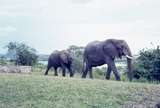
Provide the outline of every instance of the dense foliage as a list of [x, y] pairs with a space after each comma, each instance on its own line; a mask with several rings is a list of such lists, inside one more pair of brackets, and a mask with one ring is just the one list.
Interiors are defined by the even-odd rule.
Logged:
[[160, 52], [159, 45], [156, 49], [144, 50], [140, 51], [139, 57], [136, 60], [134, 64], [134, 77], [138, 79], [142, 78], [146, 79], [150, 81], [155, 80], [159, 80], [160, 82]]
[[83, 62], [83, 55], [84, 47], [82, 47], [73, 45], [71, 46], [67, 49], [71, 52], [73, 59], [73, 70], [76, 72], [82, 72]]
[[30, 65], [28, 66], [34, 65], [37, 61], [38, 56], [36, 55], [36, 51], [35, 49], [30, 47], [23, 43], [11, 42], [6, 46], [8, 49], [8, 54], [10, 58], [11, 61], [15, 62], [16, 65]]

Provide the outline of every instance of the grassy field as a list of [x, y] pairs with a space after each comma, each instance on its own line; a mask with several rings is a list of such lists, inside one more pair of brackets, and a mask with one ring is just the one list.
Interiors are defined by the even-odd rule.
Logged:
[[0, 108], [154, 108], [155, 104], [160, 103], [160, 85], [147, 84], [141, 83], [118, 82], [117, 81], [95, 80], [84, 79], [74, 78], [66, 78], [50, 76], [34, 75], [11, 74], [0, 74]]

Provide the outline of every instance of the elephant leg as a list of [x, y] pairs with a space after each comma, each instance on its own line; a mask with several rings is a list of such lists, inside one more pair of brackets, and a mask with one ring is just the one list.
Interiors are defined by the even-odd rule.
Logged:
[[84, 68], [83, 66], [83, 72], [81, 78], [86, 78], [88, 72], [88, 68], [89, 68], [87, 64]]
[[62, 72], [62, 76], [65, 77], [66, 73], [65, 74], [66, 68], [65, 64], [61, 63]]
[[44, 75], [48, 75], [48, 71], [50, 70], [51, 66], [48, 65], [46, 71]]
[[110, 66], [108, 66], [107, 72], [105, 76], [105, 79], [109, 80], [110, 79], [111, 71], [112, 71]]
[[58, 68], [54, 68], [55, 74], [54, 72], [54, 76], [58, 76], [57, 69]]
[[65, 67], [63, 67], [62, 70], [62, 76], [65, 77], [66, 75], [65, 71]]
[[70, 77], [73, 77], [73, 72], [70, 66], [69, 65], [68, 70], [70, 74]]
[[118, 81], [122, 80], [120, 79], [120, 75], [118, 71], [117, 70], [116, 66], [113, 60], [111, 60], [108, 62], [108, 66], [112, 68], [110, 69], [114, 71], [113, 72], [117, 81]]
[[92, 80], [93, 79], [92, 68], [91, 66], [89, 69], [89, 76]]

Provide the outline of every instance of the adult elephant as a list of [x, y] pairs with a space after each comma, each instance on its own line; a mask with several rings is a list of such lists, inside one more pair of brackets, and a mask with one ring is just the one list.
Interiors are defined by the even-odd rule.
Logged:
[[132, 79], [133, 74], [132, 71], [132, 55], [130, 49], [128, 45], [124, 40], [112, 39], [107, 39], [109, 40], [101, 41], [95, 41], [88, 44], [85, 48], [84, 52], [83, 71], [82, 78], [86, 78], [86, 76], [89, 70], [89, 74], [90, 78], [93, 78], [92, 71], [92, 67], [100, 66], [104, 64], [107, 64], [108, 66], [107, 72], [105, 76], [105, 79], [110, 79], [110, 76], [112, 70], [115, 76], [116, 80], [121, 80], [119, 72], [118, 72], [114, 61], [116, 57], [121, 58], [123, 57], [121, 56], [126, 56], [127, 58], [128, 71], [127, 74], [129, 78], [130, 82]]
[[65, 70], [66, 72], [66, 68], [67, 68], [70, 74], [70, 77], [73, 77], [72, 64], [73, 59], [69, 52], [65, 50], [61, 51], [55, 51], [49, 56], [47, 69], [45, 73], [45, 75], [47, 75], [49, 70], [49, 69], [53, 67], [55, 71], [55, 74], [53, 75], [58, 76], [57, 70], [59, 67], [62, 68], [62, 76], [65, 76], [66, 75]]

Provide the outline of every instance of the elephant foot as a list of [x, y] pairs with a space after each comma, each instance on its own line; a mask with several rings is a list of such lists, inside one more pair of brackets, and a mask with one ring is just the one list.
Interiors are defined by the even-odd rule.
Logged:
[[115, 78], [117, 81], [121, 81], [121, 79], [120, 75], [117, 75], [116, 73]]
[[64, 74], [61, 76], [65, 77], [67, 75]]
[[70, 77], [73, 77], [73, 74], [70, 74]]
[[109, 78], [105, 78], [105, 80], [111, 80]]
[[86, 76], [81, 76], [81, 78], [86, 78]]
[[87, 74], [85, 74], [83, 73], [81, 77], [82, 78], [86, 78]]
[[106, 80], [110, 80], [110, 76], [106, 76], [105, 78]]
[[56, 74], [53, 76], [58, 76], [58, 74]]
[[121, 79], [120, 78], [116, 78], [117, 81], [121, 81]]
[[49, 74], [45, 73], [44, 76], [45, 74], [45, 76]]

